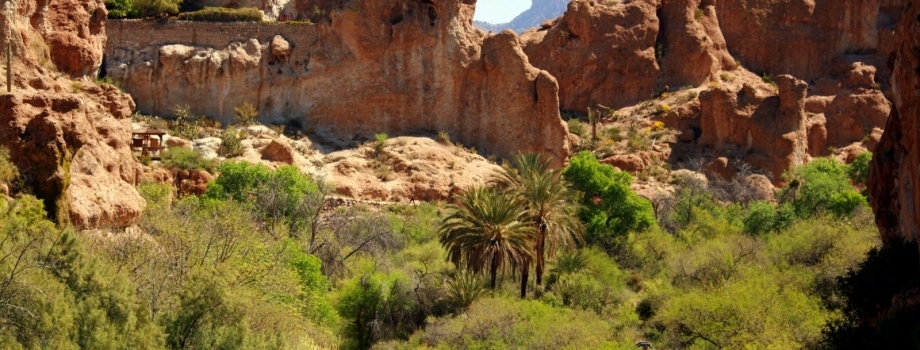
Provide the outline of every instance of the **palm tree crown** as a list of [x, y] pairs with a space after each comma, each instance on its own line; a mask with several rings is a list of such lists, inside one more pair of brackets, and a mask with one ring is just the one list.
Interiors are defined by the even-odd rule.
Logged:
[[525, 203], [535, 234], [534, 241], [536, 273], [536, 283], [541, 285], [546, 258], [553, 258], [559, 248], [574, 248], [576, 240], [581, 241], [583, 226], [577, 217], [577, 202], [574, 197], [576, 192], [571, 190], [559, 171], [549, 169], [550, 160], [538, 154], [519, 154], [514, 159], [515, 167], [505, 165], [502, 172], [495, 181], [500, 186], [507, 189]]
[[455, 207], [455, 211], [443, 220], [440, 227], [440, 242], [448, 252], [448, 258], [458, 267], [462, 267], [475, 273], [482, 273], [487, 267], [490, 277], [490, 285], [494, 290], [496, 283], [496, 275], [499, 270], [515, 269], [534, 259], [533, 245], [530, 239], [533, 230], [523, 204], [515, 197], [493, 189], [480, 187], [468, 190], [460, 199], [460, 206]]

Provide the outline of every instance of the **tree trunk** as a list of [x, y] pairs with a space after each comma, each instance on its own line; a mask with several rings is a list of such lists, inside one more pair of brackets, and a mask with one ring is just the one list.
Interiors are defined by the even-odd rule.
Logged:
[[490, 284], [490, 288], [494, 290], [496, 287], [496, 278], [498, 266], [499, 261], [497, 256], [493, 256], [492, 263], [490, 267], [490, 277], [491, 279]]
[[522, 271], [521, 294], [521, 299], [525, 299], [526, 298], [527, 290], [527, 285], [529, 277], [529, 265], [530, 263], [529, 259], [525, 259], [524, 263], [522, 267]]
[[542, 285], [542, 279], [544, 270], [545, 258], [545, 230], [542, 226], [540, 229], [539, 236], [537, 239], [536, 250], [536, 262], [535, 266], [536, 274], [536, 285]]

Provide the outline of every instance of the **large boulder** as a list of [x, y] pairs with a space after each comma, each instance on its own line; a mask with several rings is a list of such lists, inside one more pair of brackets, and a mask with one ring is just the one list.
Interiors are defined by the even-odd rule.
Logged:
[[274, 162], [278, 162], [286, 164], [293, 164], [295, 159], [296, 152], [288, 142], [282, 139], [274, 139], [260, 151], [262, 159]]

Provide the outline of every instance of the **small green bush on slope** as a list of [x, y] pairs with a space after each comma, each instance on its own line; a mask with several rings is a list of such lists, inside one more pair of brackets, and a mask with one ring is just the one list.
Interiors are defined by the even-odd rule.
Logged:
[[142, 18], [167, 14], [173, 15], [179, 12], [179, 6], [183, 0], [107, 0], [106, 3], [109, 18]]
[[235, 9], [218, 7], [206, 7], [201, 10], [192, 12], [180, 13], [177, 18], [181, 20], [198, 21], [225, 22], [239, 22], [243, 21], [250, 22], [262, 22], [262, 13], [256, 8], [239, 8]]

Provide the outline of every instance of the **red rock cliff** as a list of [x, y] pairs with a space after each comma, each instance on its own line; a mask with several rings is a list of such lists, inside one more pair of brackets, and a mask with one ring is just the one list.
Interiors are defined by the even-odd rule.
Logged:
[[894, 105], [881, 140], [875, 150], [871, 165], [869, 183], [870, 201], [876, 214], [876, 222], [883, 240], [887, 241], [898, 236], [920, 244], [920, 187], [920, 2], [905, 2], [901, 18], [896, 33], [899, 45], [891, 63], [892, 76], [891, 85]]
[[[261, 121], [294, 124], [334, 140], [368, 139], [378, 132], [394, 134], [446, 131], [455, 139], [488, 154], [508, 156], [520, 151], [542, 152], [553, 156], [560, 163], [568, 156], [567, 130], [559, 115], [558, 86], [555, 77], [530, 65], [517, 36], [511, 31], [488, 35], [472, 27], [475, 0], [402, 0], [398, 1], [356, 0], [331, 13], [330, 20], [308, 27], [288, 27], [269, 24], [233, 24], [253, 30], [252, 37], [221, 44], [204, 43], [205, 28], [195, 31], [199, 23], [173, 23], [161, 26], [148, 23], [126, 22], [124, 26], [147, 25], [152, 33], [172, 31], [171, 42], [140, 44], [128, 35], [120, 42], [110, 42], [112, 54], [106, 71], [138, 100], [140, 111], [168, 116], [176, 105], [191, 104], [195, 113], [208, 115], [226, 122], [233, 121], [234, 107], [246, 101], [258, 107]], [[180, 36], [193, 31], [201, 37]]]
[[45, 204], [46, 210], [61, 223], [72, 223], [81, 228], [124, 226], [130, 225], [145, 209], [145, 201], [134, 188], [137, 166], [128, 144], [131, 138], [130, 117], [135, 107], [131, 97], [108, 84], [99, 85], [81, 77], [95, 72], [102, 60], [102, 49], [106, 40], [104, 29], [106, 14], [103, 1], [58, 0], [53, 2], [39, 1], [20, 1], [12, 18], [2, 17], [2, 28], [9, 24], [13, 29], [13, 91], [7, 94], [3, 78], [0, 100], [0, 145], [9, 148], [12, 161], [18, 166], [26, 184]]

